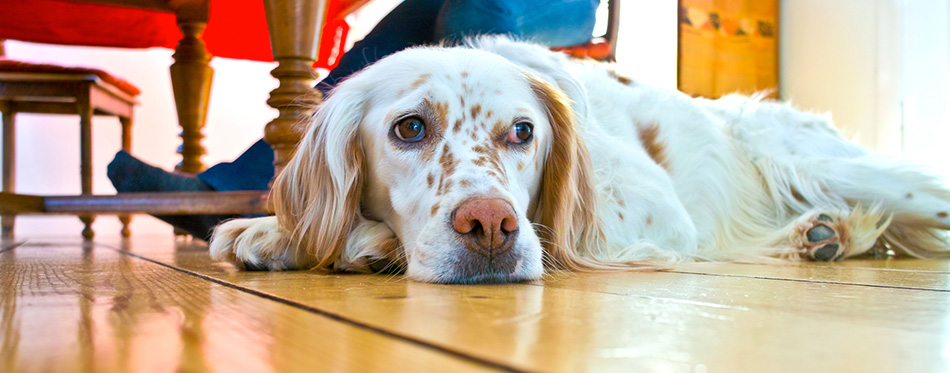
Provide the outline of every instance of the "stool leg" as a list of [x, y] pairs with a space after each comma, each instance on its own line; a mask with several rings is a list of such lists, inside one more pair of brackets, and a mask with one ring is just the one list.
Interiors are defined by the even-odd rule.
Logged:
[[[2, 192], [14, 192], [15, 180], [15, 113], [12, 107], [13, 103], [10, 103], [0, 114], [2, 114], [3, 149], [2, 158], [2, 177], [3, 181], [2, 188]], [[12, 238], [14, 227], [15, 215], [3, 215], [0, 219], [0, 226], [2, 226], [2, 232], [0, 232], [0, 238]]]
[[[131, 153], [131, 141], [132, 121], [132, 117], [120, 117], [119, 119], [122, 126], [122, 149]], [[120, 215], [119, 219], [122, 224], [121, 235], [124, 239], [130, 237], [131, 232], [129, 226], [131, 219], [131, 215]]]
[[[92, 195], [92, 133], [91, 123], [93, 112], [92, 107], [88, 105], [79, 105], [80, 125], [80, 158], [81, 162], [80, 167], [82, 191], [82, 195]], [[91, 225], [94, 219], [92, 215], [82, 215], [78, 218], [85, 224], [81, 235], [86, 239], [91, 239], [94, 235]]]

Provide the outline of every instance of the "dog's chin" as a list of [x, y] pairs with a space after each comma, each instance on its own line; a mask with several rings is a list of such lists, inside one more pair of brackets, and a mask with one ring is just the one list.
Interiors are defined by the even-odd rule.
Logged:
[[515, 248], [504, 253], [490, 258], [461, 248], [451, 250], [456, 254], [436, 266], [410, 262], [406, 273], [407, 277], [415, 281], [444, 284], [471, 284], [524, 282], [539, 279], [543, 273], [539, 250], [538, 255], [532, 255], [532, 251]]

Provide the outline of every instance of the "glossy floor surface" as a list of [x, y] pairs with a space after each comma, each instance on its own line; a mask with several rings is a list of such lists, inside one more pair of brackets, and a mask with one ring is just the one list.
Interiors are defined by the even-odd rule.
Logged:
[[294, 272], [272, 273], [237, 272], [230, 266], [211, 263], [204, 244], [175, 241], [170, 237], [134, 237], [128, 241], [101, 239], [87, 245], [76, 239], [35, 239], [3, 244], [0, 262], [0, 372], [263, 371], [582, 371], [715, 372], [818, 371], [841, 372], [947, 372], [950, 366], [950, 261], [932, 260], [855, 261], [835, 264], [747, 264], [703, 263], [679, 265], [665, 271], [594, 274], [558, 273], [529, 284], [454, 286], [414, 283], [397, 277]]

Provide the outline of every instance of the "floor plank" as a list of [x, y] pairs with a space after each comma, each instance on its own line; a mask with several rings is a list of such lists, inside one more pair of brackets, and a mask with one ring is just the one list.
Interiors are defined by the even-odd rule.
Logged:
[[[562, 371], [607, 369], [665, 371], [945, 371], [949, 368], [947, 348], [950, 340], [950, 292], [942, 290], [939, 278], [925, 278], [916, 282], [923, 288], [880, 287], [836, 282], [828, 268], [817, 269], [808, 279], [796, 280], [670, 272], [634, 272], [599, 274], [556, 274], [536, 283], [475, 286], [453, 286], [422, 284], [384, 276], [324, 274], [303, 271], [278, 273], [238, 272], [227, 266], [211, 263], [203, 245], [175, 246], [155, 241], [150, 244], [130, 244], [136, 254], [169, 265], [335, 315], [409, 339], [527, 370]], [[906, 271], [861, 271], [879, 273], [879, 282], [897, 281], [886, 276], [908, 276]]]
[[81, 248], [77, 245], [26, 245], [0, 253], [0, 372], [59, 371], [121, 372], [136, 371], [279, 371], [416, 370], [461, 371], [486, 370], [491, 367], [397, 339], [202, 279], [105, 248]]

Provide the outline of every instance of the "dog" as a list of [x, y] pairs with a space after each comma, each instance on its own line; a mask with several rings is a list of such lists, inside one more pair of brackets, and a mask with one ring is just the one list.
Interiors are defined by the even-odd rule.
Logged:
[[416, 281], [439, 283], [517, 282], [538, 279], [547, 269], [592, 270], [639, 268], [649, 263], [694, 260], [740, 260], [767, 257], [801, 260], [834, 261], [881, 251], [917, 257], [937, 257], [948, 252], [946, 230], [950, 229], [950, 193], [940, 179], [908, 163], [873, 154], [841, 137], [826, 116], [800, 111], [786, 104], [735, 94], [711, 101], [652, 86], [618, 75], [610, 64], [573, 59], [540, 46], [499, 37], [482, 37], [458, 47], [416, 47], [388, 56], [341, 83], [316, 110], [294, 156], [275, 182], [270, 196], [276, 216], [228, 221], [216, 228], [209, 248], [213, 259], [256, 270], [320, 269], [369, 273], [397, 271]]

